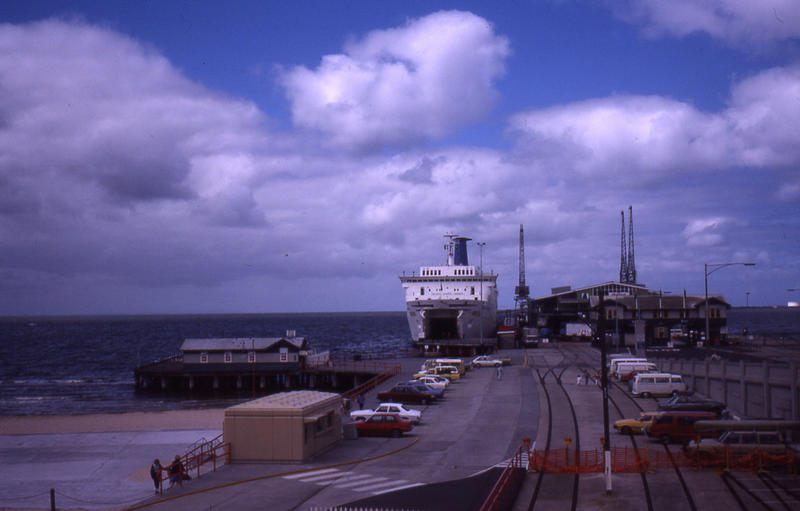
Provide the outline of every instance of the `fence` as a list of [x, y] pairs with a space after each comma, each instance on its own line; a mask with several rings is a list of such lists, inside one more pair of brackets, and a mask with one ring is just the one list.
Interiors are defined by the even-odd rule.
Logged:
[[[776, 468], [781, 467], [793, 470], [797, 468], [797, 454], [790, 450], [783, 454], [771, 454], [758, 449], [746, 454], [735, 454], [728, 450], [722, 450], [712, 453], [700, 453], [689, 450], [670, 452], [664, 449], [616, 447], [611, 449], [612, 463], [612, 472], [621, 473], [640, 473], [658, 469], [669, 469], [675, 467], [707, 467], [724, 468], [729, 470], [756, 471], [765, 468]], [[530, 452], [529, 465], [531, 471], [566, 474], [601, 473], [604, 468], [604, 451], [600, 449], [582, 451], [566, 448], [546, 450], [535, 450]]]
[[718, 356], [716, 360], [709, 358], [700, 361], [691, 359], [658, 359], [657, 364], [662, 371], [681, 374], [691, 389], [701, 393], [708, 397], [727, 403], [729, 407], [746, 416], [754, 416], [800, 420], [800, 366], [794, 361], [781, 363], [772, 361], [752, 362], [741, 361], [731, 362]]

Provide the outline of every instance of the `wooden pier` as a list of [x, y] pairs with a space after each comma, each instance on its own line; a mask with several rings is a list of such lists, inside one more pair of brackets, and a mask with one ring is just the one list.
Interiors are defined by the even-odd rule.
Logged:
[[210, 364], [202, 366], [185, 363], [180, 355], [138, 367], [134, 371], [136, 391], [144, 393], [179, 393], [265, 395], [282, 391], [303, 389], [342, 392], [356, 387], [381, 374], [399, 374], [401, 364], [388, 362], [341, 360], [329, 358], [318, 360], [311, 359], [295, 365], [268, 363], [230, 364]]

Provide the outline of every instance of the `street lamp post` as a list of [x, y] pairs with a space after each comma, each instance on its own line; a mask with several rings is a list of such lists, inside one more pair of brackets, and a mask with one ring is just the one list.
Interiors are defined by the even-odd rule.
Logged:
[[480, 347], [479, 349], [483, 350], [483, 312], [484, 308], [483, 297], [483, 266], [482, 262], [483, 256], [483, 249], [487, 242], [477, 242], [477, 244], [480, 248], [480, 266], [479, 270], [480, 280], [480, 306], [479, 317], [480, 339]]
[[[725, 267], [736, 265], [751, 266], [755, 266], [755, 263], [749, 262], [731, 262], [727, 263], [717, 263], [711, 264], [707, 263], [704, 265], [705, 281], [705, 342], [710, 343], [710, 326], [709, 315], [708, 292], [708, 276], [716, 271]], [[708, 271], [710, 267], [712, 271]]]

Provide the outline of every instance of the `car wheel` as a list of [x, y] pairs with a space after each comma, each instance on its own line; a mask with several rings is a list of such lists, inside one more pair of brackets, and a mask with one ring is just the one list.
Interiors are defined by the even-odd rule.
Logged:
[[402, 434], [403, 433], [399, 430], [396, 429], [392, 431], [392, 437], [394, 437], [396, 438], [401, 436]]
[[428, 400], [423, 398], [421, 401], [422, 406], [427, 405], [428, 401]]
[[660, 436], [660, 440], [662, 444], [666, 445], [670, 443], [671, 439], [669, 435], [665, 434]]
[[626, 435], [630, 435], [632, 432], [631, 428], [627, 426], [625, 426], [621, 428], [621, 433]]
[[640, 395], [642, 395], [642, 397], [646, 398], [650, 398], [651, 396], [652, 395], [648, 392], [644, 392]]
[[679, 395], [679, 392], [677, 390], [673, 390], [671, 394], [671, 396], [674, 396], [672, 397]]

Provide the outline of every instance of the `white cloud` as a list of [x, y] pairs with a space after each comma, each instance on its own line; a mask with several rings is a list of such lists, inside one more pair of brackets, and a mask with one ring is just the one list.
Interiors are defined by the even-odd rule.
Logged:
[[509, 54], [508, 40], [495, 34], [489, 22], [471, 13], [456, 11], [446, 11], [411, 20], [404, 27], [371, 32], [362, 39], [348, 44], [343, 54], [327, 55], [314, 71], [301, 66], [286, 71], [282, 79], [292, 106], [292, 115], [296, 125], [321, 131], [329, 135], [334, 143], [350, 147], [364, 148], [407, 144], [426, 138], [439, 138], [486, 115], [497, 99], [494, 83], [503, 74], [505, 57]]
[[620, 18], [643, 25], [646, 32], [654, 36], [669, 34], [680, 37], [700, 32], [736, 45], [758, 45], [800, 37], [800, 3], [793, 0], [628, 0], [621, 2], [608, 2], [610, 7]]
[[687, 245], [692, 246], [707, 247], [721, 244], [724, 240], [726, 230], [733, 223], [727, 218], [719, 217], [717, 218], [697, 219], [689, 222], [683, 230], [682, 235]]
[[650, 175], [672, 170], [687, 165], [706, 167], [719, 161], [725, 153], [725, 147], [719, 145], [724, 127], [723, 120], [703, 113], [684, 103], [660, 97], [620, 96], [581, 102], [547, 109], [525, 112], [514, 116], [510, 121], [510, 130], [522, 136], [521, 144], [535, 157], [539, 155], [566, 163], [567, 167], [561, 167], [561, 171], [573, 171], [585, 175], [597, 174], [636, 173], [644, 180]]
[[800, 164], [800, 147], [796, 142], [796, 134], [800, 129], [800, 66], [766, 70], [735, 85], [732, 89], [729, 106], [718, 113], [705, 113], [687, 103], [656, 96], [616, 96], [520, 113], [509, 119], [509, 130], [520, 137], [518, 146], [533, 158], [544, 160], [564, 174], [593, 175], [623, 175], [636, 182], [643, 182], [679, 172], [686, 173], [740, 167], [763, 167]]

